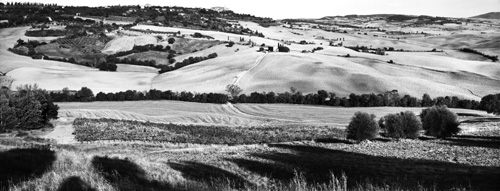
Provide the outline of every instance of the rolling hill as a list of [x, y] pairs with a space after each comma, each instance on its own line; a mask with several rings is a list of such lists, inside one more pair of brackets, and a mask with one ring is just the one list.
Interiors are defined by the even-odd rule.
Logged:
[[469, 18], [475, 18], [490, 19], [500, 19], [500, 12], [492, 12], [484, 14], [471, 17]]
[[[187, 66], [167, 73], [157, 74], [153, 68], [129, 67], [120, 66], [119, 72], [102, 72], [92, 68], [65, 63], [42, 60], [35, 60], [3, 50], [0, 55], [6, 62], [2, 63], [1, 70], [14, 79], [13, 86], [29, 83], [38, 83], [40, 87], [50, 90], [60, 90], [65, 87], [72, 89], [78, 89], [83, 86], [89, 87], [96, 93], [100, 91], [111, 92], [134, 90], [142, 91], [152, 89], [180, 91], [223, 93], [227, 84], [235, 84], [241, 87], [244, 93], [271, 91], [278, 93], [289, 91], [292, 86], [305, 94], [324, 90], [335, 93], [339, 96], [347, 96], [352, 93], [382, 93], [396, 89], [401, 95], [408, 94], [415, 97], [421, 97], [425, 92], [433, 97], [442, 96], [456, 96], [463, 98], [478, 100], [483, 96], [497, 92], [500, 88], [500, 64], [481, 59], [474, 55], [456, 53], [456, 49], [462, 47], [472, 47], [488, 53], [500, 50], [496, 42], [499, 36], [494, 33], [484, 35], [478, 34], [460, 34], [436, 35], [429, 37], [418, 36], [400, 39], [381, 37], [381, 33], [371, 32], [364, 34], [360, 32], [336, 33], [305, 26], [300, 29], [292, 29], [281, 26], [262, 27], [252, 22], [239, 22], [243, 26], [264, 33], [266, 38], [218, 32], [143, 25], [133, 26], [134, 29], [171, 32], [179, 31], [189, 39], [191, 34], [198, 32], [215, 38], [213, 42], [232, 40], [238, 43], [241, 37], [246, 40], [231, 47], [219, 45], [192, 53], [187, 52], [176, 57], [178, 62], [191, 56], [204, 56], [216, 52], [219, 57]], [[111, 53], [118, 51], [130, 50], [136, 44], [160, 44], [152, 33], [139, 36], [117, 38], [106, 45], [104, 52]], [[434, 48], [442, 48], [445, 52], [386, 52], [387, 56], [353, 51], [349, 48], [328, 46], [329, 39], [343, 39], [344, 46], [392, 47], [412, 51], [429, 51]], [[12, 47], [16, 39], [27, 39], [23, 33], [28, 27], [1, 29], [1, 49]], [[295, 42], [287, 46], [292, 50], [288, 53], [273, 52], [267, 53], [257, 52], [261, 44], [276, 46], [284, 41]], [[142, 53], [135, 55], [145, 59], [162, 59], [155, 54]], [[324, 49], [313, 53], [301, 53], [321, 46]], [[244, 44], [250, 40], [255, 43], [255, 48]], [[302, 40], [313, 44], [298, 44]], [[424, 30], [442, 30], [428, 28]], [[387, 63], [390, 59], [395, 63]]]

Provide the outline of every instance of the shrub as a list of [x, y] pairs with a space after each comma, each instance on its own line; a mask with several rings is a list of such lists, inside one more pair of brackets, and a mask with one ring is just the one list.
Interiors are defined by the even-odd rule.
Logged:
[[356, 112], [352, 119], [347, 128], [347, 138], [350, 139], [355, 139], [359, 141], [363, 140], [376, 138], [378, 134], [379, 128], [378, 124], [375, 120], [375, 115], [362, 112]]
[[456, 134], [460, 131], [459, 127], [458, 129], [459, 123], [457, 119], [457, 115], [453, 112], [449, 110], [446, 106], [435, 106], [422, 110], [420, 117], [422, 121], [423, 128], [426, 132], [427, 135], [434, 136], [440, 138], [449, 137]]
[[422, 123], [413, 112], [409, 111], [405, 111], [397, 114], [390, 114], [384, 117], [384, 124], [386, 131], [386, 135], [390, 137], [399, 138], [409, 138], [413, 139], [418, 138], [420, 130], [422, 130]]
[[173, 38], [169, 38], [168, 41], [169, 44], [173, 44], [175, 41], [175, 39]]

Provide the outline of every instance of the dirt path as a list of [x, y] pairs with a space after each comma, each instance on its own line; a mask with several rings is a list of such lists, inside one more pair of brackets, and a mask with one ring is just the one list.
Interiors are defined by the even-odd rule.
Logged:
[[59, 144], [71, 144], [78, 143], [76, 140], [74, 134], [73, 136], [74, 129], [72, 124], [74, 120], [74, 118], [67, 118], [61, 117], [55, 122], [53, 122], [55, 126], [54, 130], [46, 135], [42, 136], [44, 138], [53, 139]]
[[232, 84], [232, 85], [236, 85], [246, 74], [255, 68], [260, 65], [261, 61], [268, 55], [267, 51], [262, 57], [260, 57], [255, 61], [254, 66], [251, 67], [251, 68], [240, 73], [236, 76], [235, 75], [235, 79], [233, 83]]

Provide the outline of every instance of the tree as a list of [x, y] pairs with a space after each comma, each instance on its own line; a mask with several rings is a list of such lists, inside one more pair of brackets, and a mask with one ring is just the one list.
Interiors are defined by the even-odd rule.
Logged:
[[429, 107], [433, 105], [433, 101], [430, 96], [426, 93], [425, 93], [422, 98], [422, 104], [421, 102], [422, 107]]
[[81, 90], [80, 90], [76, 93], [76, 97], [77, 101], [86, 102], [88, 102], [93, 101], [94, 97], [93, 91], [86, 87], [82, 87]]
[[352, 119], [347, 128], [347, 138], [350, 139], [354, 139], [360, 141], [368, 139], [373, 139], [377, 137], [378, 135], [379, 127], [376, 121], [375, 120], [376, 116], [375, 115], [362, 112], [356, 112]]
[[[422, 130], [422, 124], [420, 120], [413, 112], [409, 111], [405, 111], [397, 114], [389, 114], [382, 118], [379, 123], [383, 123], [386, 131], [386, 136], [396, 138], [407, 138], [414, 139], [419, 137], [420, 130]], [[381, 122], [383, 118], [383, 122]]]
[[500, 93], [498, 94], [491, 94], [486, 96], [481, 99], [479, 108], [488, 112], [488, 113], [492, 113], [496, 115], [500, 115]]
[[226, 90], [224, 91], [228, 92], [232, 99], [236, 98], [243, 90], [238, 86], [234, 84], [230, 84], [226, 86]]
[[457, 115], [453, 112], [448, 109], [445, 105], [440, 106], [435, 106], [422, 110], [420, 117], [422, 122], [422, 126], [425, 131], [427, 135], [433, 136], [441, 138], [449, 137], [456, 134], [460, 131], [458, 119]]
[[175, 41], [175, 39], [171, 37], [171, 38], [168, 39], [168, 43], [171, 44], [173, 44]]

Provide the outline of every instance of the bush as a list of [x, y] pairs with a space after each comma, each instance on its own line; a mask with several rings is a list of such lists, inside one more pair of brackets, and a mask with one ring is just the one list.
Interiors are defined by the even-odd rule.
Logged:
[[354, 116], [349, 124], [347, 128], [347, 138], [350, 139], [355, 139], [359, 141], [363, 140], [376, 138], [378, 134], [379, 128], [378, 124], [375, 120], [375, 115], [362, 112], [356, 112]]
[[422, 123], [413, 112], [409, 111], [405, 111], [397, 114], [391, 114], [387, 115], [383, 118], [384, 124], [386, 131], [386, 136], [396, 138], [408, 138], [413, 139], [418, 138], [419, 134], [422, 129]]
[[449, 110], [446, 106], [432, 106], [434, 107], [427, 108], [423, 110], [420, 116], [422, 122], [423, 128], [426, 132], [427, 135], [434, 136], [440, 138], [449, 137], [456, 134], [460, 131], [459, 127], [458, 129], [459, 123], [457, 119], [457, 115], [453, 112]]
[[481, 109], [487, 111], [488, 113], [492, 113], [498, 115], [500, 115], [500, 93], [498, 94], [491, 94], [486, 96], [481, 99], [480, 106]]

